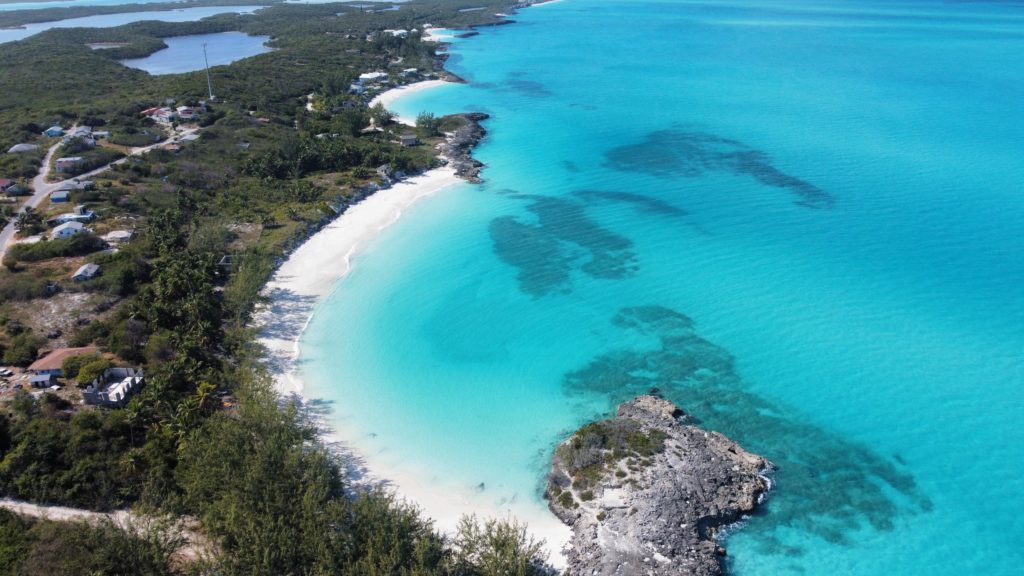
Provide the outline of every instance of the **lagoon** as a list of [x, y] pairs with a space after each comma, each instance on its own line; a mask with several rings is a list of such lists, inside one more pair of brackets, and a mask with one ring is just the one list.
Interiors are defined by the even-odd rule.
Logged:
[[1024, 203], [1019, 198], [1024, 172], [1024, 110], [1014, 88], [1024, 84], [1024, 12], [1012, 4], [852, 0], [840, 8], [826, 0], [698, 2], [678, 1], [570, 0], [523, 10], [512, 26], [490, 28], [451, 47], [450, 69], [471, 83], [411, 95], [394, 105], [400, 116], [473, 110], [491, 113], [488, 138], [475, 155], [486, 164], [483, 186], [459, 185], [417, 205], [353, 260], [351, 273], [317, 310], [300, 343], [305, 393], [332, 408], [328, 419], [346, 441], [401, 488], [413, 480], [440, 500], [421, 502], [429, 515], [441, 516], [450, 502], [469, 502], [480, 510], [535, 518], [545, 512], [540, 490], [553, 445], [581, 423], [607, 412], [618, 400], [656, 387], [699, 420], [781, 465], [769, 507], [728, 540], [730, 568], [738, 575], [1017, 574], [1024, 560], [1024, 341]]
[[175, 0], [54, 0], [52, 1], [0, 3], [0, 11], [9, 11], [75, 7], [96, 6], [114, 6], [140, 4], [161, 3], [176, 3]]
[[226, 65], [241, 59], [271, 51], [265, 44], [271, 38], [267, 36], [251, 36], [241, 32], [217, 33], [164, 38], [167, 48], [158, 51], [146, 57], [120, 61], [124, 66], [140, 69], [154, 75], [173, 74], [189, 72], [204, 69], [203, 49], [205, 43], [210, 66]]
[[137, 12], [89, 16], [50, 22], [27, 24], [23, 28], [9, 29], [0, 29], [0, 43], [15, 41], [23, 39], [53, 28], [73, 28], [77, 27], [92, 28], [106, 28], [119, 26], [136, 22], [153, 20], [167, 22], [190, 22], [199, 20], [219, 14], [230, 13], [250, 13], [265, 7], [252, 5], [246, 6], [203, 7], [177, 9], [173, 10]]

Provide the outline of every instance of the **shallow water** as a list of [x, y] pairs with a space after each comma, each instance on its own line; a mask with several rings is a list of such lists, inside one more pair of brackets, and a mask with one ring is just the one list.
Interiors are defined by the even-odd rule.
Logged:
[[187, 8], [172, 10], [135, 12], [115, 14], [89, 16], [42, 23], [28, 24], [22, 28], [0, 29], [0, 43], [10, 42], [23, 39], [53, 28], [72, 28], [76, 27], [91, 28], [109, 28], [142, 21], [187, 22], [197, 21], [214, 15], [228, 13], [250, 13], [264, 7], [260, 6], [230, 6], [228, 7], [209, 7]]
[[318, 312], [301, 342], [308, 392], [332, 403], [334, 420], [371, 459], [390, 469], [414, 473], [481, 504], [526, 515], [543, 507], [538, 494], [551, 449], [570, 430], [624, 398], [655, 387], [703, 422], [780, 465], [768, 508], [729, 539], [729, 564], [735, 574], [1015, 574], [1024, 558], [1024, 426], [1024, 200], [1024, 106], [1018, 92], [1024, 78], [1024, 8], [1014, 4], [918, 2], [642, 2], [570, 0], [522, 11], [515, 26], [495, 28], [454, 44], [449, 66], [472, 83], [411, 95], [395, 104], [401, 115], [477, 110], [491, 113], [490, 136], [476, 154], [486, 165], [484, 186], [461, 186], [419, 204], [355, 260], [353, 272]]
[[272, 51], [264, 44], [270, 40], [270, 36], [253, 36], [240, 32], [215, 33], [165, 38], [164, 42], [168, 47], [143, 58], [120, 61], [122, 65], [143, 70], [154, 75], [181, 73], [204, 69], [205, 64], [203, 49], [205, 44], [209, 66], [225, 65], [244, 58]]

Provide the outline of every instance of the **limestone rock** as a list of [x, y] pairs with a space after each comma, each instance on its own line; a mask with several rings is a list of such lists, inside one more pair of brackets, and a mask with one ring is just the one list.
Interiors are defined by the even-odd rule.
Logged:
[[755, 509], [771, 485], [767, 475], [774, 467], [768, 460], [748, 452], [724, 436], [683, 423], [685, 415], [674, 403], [645, 394], [619, 406], [616, 417], [586, 425], [556, 449], [546, 494], [551, 510], [574, 530], [568, 553], [568, 575], [621, 576], [717, 575], [722, 573], [721, 559], [726, 553], [715, 538], [722, 528], [736, 522]]

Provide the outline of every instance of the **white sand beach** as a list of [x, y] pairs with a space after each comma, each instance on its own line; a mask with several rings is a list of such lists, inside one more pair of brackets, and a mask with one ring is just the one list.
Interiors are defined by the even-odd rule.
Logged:
[[[455, 34], [443, 28], [425, 28], [422, 38], [425, 41], [429, 41], [444, 42], [455, 38]], [[447, 33], [440, 32], [446, 30]]]
[[[266, 348], [269, 367], [279, 393], [286, 397], [297, 397], [303, 401], [315, 400], [304, 396], [304, 387], [298, 373], [299, 339], [319, 305], [351, 270], [353, 256], [383, 230], [400, 219], [404, 211], [418, 201], [461, 182], [450, 167], [442, 167], [377, 192], [351, 208], [296, 249], [281, 266], [263, 290], [269, 301], [256, 318], [261, 328], [260, 343]], [[514, 513], [516, 519], [527, 524], [532, 535], [547, 542], [550, 563], [558, 567], [565, 565], [560, 550], [571, 537], [571, 530], [545, 509], [532, 506], [502, 506], [473, 488], [452, 486], [432, 470], [411, 470], [406, 467], [393, 468], [355, 441], [360, 434], [345, 428], [345, 422], [333, 419], [328, 423], [321, 419], [324, 443], [346, 457], [348, 469], [360, 484], [386, 486], [417, 506], [444, 532], [453, 532], [462, 516], [474, 514], [482, 518], [507, 518]]]
[[[369, 104], [371, 107], [379, 103], [383, 104], [384, 108], [391, 109], [394, 102], [400, 98], [444, 85], [449, 84], [449, 82], [442, 80], [428, 80], [420, 82], [414, 83], [389, 90], [373, 98]], [[396, 116], [396, 122], [410, 126], [415, 126], [416, 121], [416, 117]]]
[[[263, 290], [270, 302], [257, 314], [256, 323], [261, 327], [260, 342], [267, 350], [268, 365], [279, 393], [286, 397], [297, 397], [306, 402], [314, 399], [304, 396], [304, 387], [298, 373], [299, 339], [319, 305], [351, 270], [353, 256], [398, 219], [413, 203], [463, 181], [448, 167], [441, 167], [377, 192], [348, 210], [305, 242], [288, 257]], [[320, 422], [324, 443], [344, 456], [353, 480], [361, 484], [386, 486], [416, 505], [444, 532], [453, 532], [462, 516], [474, 514], [482, 518], [509, 518], [513, 510], [490, 499], [473, 488], [452, 486], [434, 470], [411, 470], [407, 467], [387, 466], [385, 458], [374, 457], [373, 450], [357, 445], [358, 432], [345, 429], [344, 419], [333, 418], [328, 424], [321, 415]], [[571, 530], [543, 507], [515, 505], [515, 519], [527, 524], [532, 536], [546, 541], [551, 564], [562, 568], [565, 562], [560, 550], [571, 538]], [[441, 85], [445, 81], [426, 81], [388, 91], [373, 100], [389, 106], [399, 97]], [[401, 119], [405, 123], [413, 124], [415, 120]]]
[[270, 368], [275, 378], [279, 392], [285, 395], [302, 393], [303, 387], [295, 375], [299, 339], [319, 303], [332, 291], [339, 280], [348, 274], [354, 254], [387, 227], [399, 219], [404, 211], [418, 200], [461, 181], [450, 167], [442, 167], [397, 183], [390, 188], [378, 191], [352, 207], [305, 242], [281, 265], [263, 291], [270, 303], [257, 315], [257, 324], [261, 326], [260, 342], [267, 350]]

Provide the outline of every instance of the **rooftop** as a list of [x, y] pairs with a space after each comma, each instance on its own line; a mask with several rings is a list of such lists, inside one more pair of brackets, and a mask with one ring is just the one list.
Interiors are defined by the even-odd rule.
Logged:
[[67, 348], [57, 349], [50, 352], [37, 360], [29, 366], [28, 370], [33, 371], [53, 370], [60, 369], [65, 359], [77, 356], [99, 352], [96, 346], [88, 346], [89, 347]]

